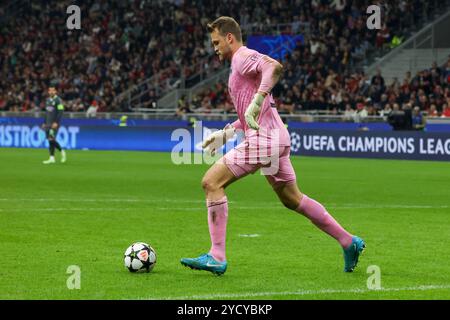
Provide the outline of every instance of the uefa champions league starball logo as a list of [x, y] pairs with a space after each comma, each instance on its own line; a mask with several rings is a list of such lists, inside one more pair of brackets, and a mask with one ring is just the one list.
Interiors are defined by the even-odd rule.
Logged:
[[300, 135], [294, 132], [292, 132], [290, 133], [291, 145], [291, 150], [294, 152], [300, 151], [299, 150], [301, 146], [301, 139]]

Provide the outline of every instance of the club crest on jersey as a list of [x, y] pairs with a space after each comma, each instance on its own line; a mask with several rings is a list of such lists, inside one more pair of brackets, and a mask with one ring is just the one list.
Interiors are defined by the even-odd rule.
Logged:
[[259, 56], [260, 55], [256, 53], [254, 54], [250, 57], [250, 60], [256, 62]]

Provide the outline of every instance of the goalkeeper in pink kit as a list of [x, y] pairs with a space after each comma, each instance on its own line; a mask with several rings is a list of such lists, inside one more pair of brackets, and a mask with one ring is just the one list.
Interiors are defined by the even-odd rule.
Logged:
[[336, 239], [343, 248], [345, 272], [352, 272], [358, 263], [358, 259], [366, 244], [362, 239], [347, 232], [326, 210], [320, 203], [301, 193], [296, 183], [296, 176], [290, 160], [290, 136], [279, 115], [270, 92], [279, 79], [283, 71], [282, 65], [275, 60], [243, 45], [240, 25], [231, 17], [220, 17], [207, 26], [216, 53], [221, 61], [226, 60], [231, 61], [231, 71], [228, 83], [229, 92], [238, 115], [238, 120], [221, 130], [215, 132], [203, 142], [204, 151], [214, 154], [235, 134], [235, 130], [240, 129], [245, 132], [244, 141], [219, 159], [206, 173], [202, 181], [202, 186], [205, 192], [211, 245], [210, 251], [196, 258], [182, 258], [180, 263], [193, 269], [204, 270], [220, 275], [226, 272], [227, 266], [225, 250], [228, 204], [224, 189], [232, 183], [247, 175], [261, 169], [282, 203], [288, 208], [302, 214], [321, 230]]

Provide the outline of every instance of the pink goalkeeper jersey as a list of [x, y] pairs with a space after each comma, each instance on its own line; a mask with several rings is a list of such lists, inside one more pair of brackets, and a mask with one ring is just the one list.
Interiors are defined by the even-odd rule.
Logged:
[[276, 109], [274, 100], [271, 94], [267, 95], [264, 100], [258, 120], [260, 128], [258, 131], [252, 129], [247, 126], [244, 115], [247, 108], [251, 102], [261, 83], [262, 76], [261, 63], [264, 55], [243, 45], [234, 53], [231, 63], [231, 71], [228, 83], [228, 89], [238, 115], [240, 126], [244, 131], [247, 140], [254, 141], [258, 144], [267, 143], [275, 144], [281, 146], [290, 146], [290, 140], [289, 134]]

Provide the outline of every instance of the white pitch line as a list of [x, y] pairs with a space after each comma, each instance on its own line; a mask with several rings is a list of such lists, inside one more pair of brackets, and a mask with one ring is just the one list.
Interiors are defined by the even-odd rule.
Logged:
[[351, 208], [360, 209], [379, 209], [390, 208], [394, 209], [397, 208], [404, 209], [402, 208], [409, 209], [425, 209], [446, 208], [450, 208], [450, 205], [378, 205], [369, 205], [357, 204], [351, 205], [353, 204], [349, 204], [347, 205], [329, 205], [330, 208], [347, 209], [353, 209]]
[[167, 207], [161, 207], [141, 208], [143, 207], [135, 208], [116, 208], [118, 207], [111, 208], [107, 207], [93, 208], [87, 208], [83, 207], [77, 208], [72, 207], [68, 208], [60, 208], [62, 207], [54, 208], [23, 208], [17, 209], [19, 208], [7, 209], [0, 209], [0, 212], [47, 212], [70, 211], [130, 211], [134, 211], [138, 210], [144, 212], [148, 211], [150, 208], [152, 212], [157, 211], [206, 211], [206, 206], [204, 207], [183, 207], [179, 208]]
[[122, 211], [133, 210], [133, 208], [34, 208], [30, 209], [26, 208], [19, 209], [15, 208], [16, 209], [0, 209], [0, 212], [38, 212], [42, 211], [46, 212], [61, 211]]
[[[115, 211], [129, 211], [134, 210], [147, 211], [151, 209], [152, 212], [159, 211], [204, 211], [207, 206], [195, 207], [190, 206], [188, 207], [149, 207], [129, 208], [131, 207], [119, 208], [116, 207], [112, 208], [107, 207], [97, 208], [87, 208], [83, 207], [77, 208], [72, 207], [68, 208], [28, 208], [0, 209], [0, 212], [18, 212], [25, 211], [31, 212], [38, 211], [36, 212], [45, 211]], [[284, 206], [231, 206], [230, 210], [262, 210], [260, 211], [269, 210], [285, 210]], [[415, 210], [424, 209], [443, 209], [450, 208], [450, 206], [388, 206], [376, 207], [376, 209], [417, 209]], [[326, 206], [326, 207], [334, 210], [345, 209], [374, 209], [370, 206], [360, 206], [358, 207], [354, 206], [350, 207], [332, 206]]]
[[323, 294], [331, 294], [354, 293], [376, 293], [404, 291], [425, 291], [446, 289], [450, 289], [450, 285], [420, 285], [422, 286], [394, 288], [382, 288], [378, 290], [362, 289], [333, 289], [311, 290], [286, 291], [282, 292], [265, 292], [243, 293], [216, 294], [208, 295], [197, 295], [173, 297], [168, 297], [160, 298], [154, 297], [146, 299], [148, 300], [180, 300], [197, 299], [201, 300], [216, 299], [226, 299], [249, 298], [256, 298], [270, 296], [301, 296]]
[[[326, 204], [325, 208], [338, 209], [441, 209], [450, 208], [450, 206], [413, 206], [407, 205], [403, 206], [399, 205], [395, 205], [391, 206], [392, 205], [378, 206], [376, 207], [368, 205], [362, 206], [364, 205], [358, 206], [327, 206]], [[273, 206], [268, 205], [260, 206], [262, 205], [248, 206], [242, 206], [234, 205], [229, 207], [232, 211], [233, 209], [248, 210], [267, 210], [280, 209], [285, 210], [286, 208], [281, 205], [271, 205]], [[151, 209], [160, 210], [168, 210], [189, 211], [202, 210], [207, 207], [203, 206], [201, 207], [154, 207]]]
[[[193, 200], [171, 199], [140, 199], [124, 198], [104, 199], [100, 198], [88, 199], [64, 198], [17, 198], [13, 199], [9, 198], [0, 198], [0, 201], [9, 202], [18, 202], [22, 201], [37, 202], [57, 201], [68, 202], [133, 202], [140, 203], [138, 202], [163, 203], [206, 203], [206, 200]], [[332, 204], [326, 204], [326, 207], [338, 209], [397, 209], [445, 209], [450, 208], [450, 205], [440, 205], [418, 204], [409, 204], [405, 205], [399, 204], [385, 204], [349, 203], [339, 204], [336, 203]], [[271, 202], [266, 202], [266, 205], [261, 205], [261, 201], [257, 203], [260, 205], [250, 206], [232, 206], [239, 209], [263, 208], [274, 209], [284, 208], [282, 205], [274, 205], [275, 201]], [[237, 203], [234, 201], [228, 201], [229, 204]]]
[[[144, 202], [159, 203], [163, 202], [170, 203], [206, 203], [206, 200], [190, 200], [168, 199], [116, 199], [118, 198], [110, 199], [85, 199], [63, 198], [20, 198], [14, 199], [4, 198], [0, 198], [0, 201], [9, 202], [7, 201], [16, 202], [24, 201], [31, 202], [45, 202], [49, 201], [66, 202], [137, 202], [135, 203]], [[230, 200], [229, 203], [233, 203]]]
[[[75, 202], [80, 203], [87, 202], [91, 203], [92, 202], [135, 203], [168, 203], [205, 204], [206, 200], [163, 199], [135, 199], [125, 198], [103, 199], [99, 198], [91, 199], [59, 198], [19, 198], [15, 199], [7, 198], [0, 198], [0, 202]], [[325, 207], [335, 209], [445, 209], [450, 208], [450, 205], [409, 204], [408, 205], [394, 204], [359, 204], [355, 203], [341, 204], [325, 204]], [[258, 201], [258, 205], [247, 205], [245, 206], [233, 205], [237, 202], [231, 201], [227, 201], [235, 209], [265, 209], [269, 210], [276, 209], [283, 209], [284, 207], [280, 204], [276, 205], [277, 201], [262, 203]], [[155, 207], [152, 209], [165, 210], [173, 210], [188, 211], [204, 209], [204, 206], [200, 207], [191, 207], [190, 208], [184, 207], [158, 207], [160, 208]]]

